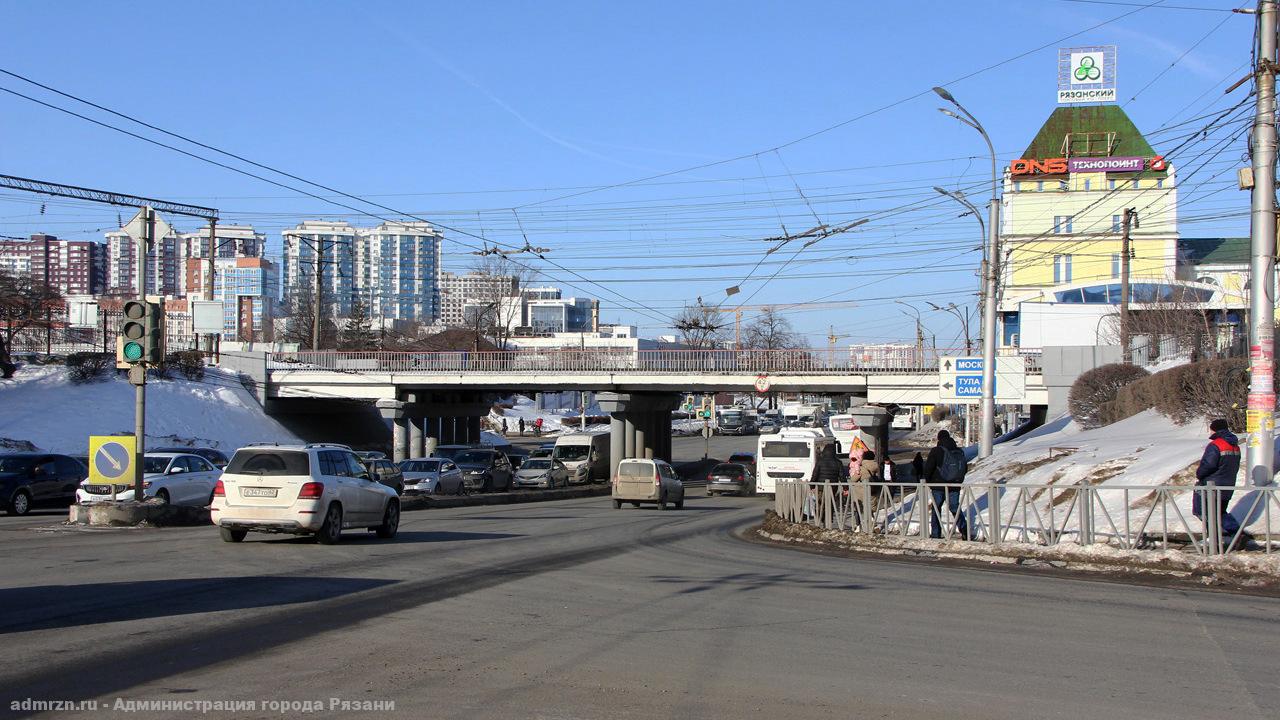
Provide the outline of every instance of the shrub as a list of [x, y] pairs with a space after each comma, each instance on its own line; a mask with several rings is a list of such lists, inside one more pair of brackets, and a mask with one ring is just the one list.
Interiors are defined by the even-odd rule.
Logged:
[[1145, 378], [1149, 377], [1150, 373], [1144, 369], [1131, 365], [1118, 363], [1101, 366], [1088, 371], [1079, 376], [1071, 387], [1068, 398], [1069, 412], [1078, 424], [1087, 429], [1103, 426], [1122, 418], [1117, 416], [1116, 409], [1105, 407], [1116, 399], [1118, 393], [1121, 389]]
[[943, 405], [935, 405], [930, 412], [931, 419], [935, 422], [940, 422], [951, 415], [950, 407]]
[[83, 384], [97, 382], [105, 379], [109, 371], [114, 365], [114, 358], [105, 353], [89, 352], [79, 352], [68, 355], [65, 362], [69, 369], [69, 379], [74, 384]]
[[170, 352], [165, 358], [165, 364], [181, 373], [187, 380], [196, 381], [203, 380], [205, 373], [204, 355], [200, 352], [193, 350]]
[[1137, 381], [1120, 389], [1114, 399], [1104, 404], [1101, 413], [1105, 425], [1153, 408], [1181, 425], [1202, 417], [1225, 417], [1233, 428], [1244, 428], [1249, 380], [1247, 359], [1232, 358], [1201, 361], [1175, 367]]

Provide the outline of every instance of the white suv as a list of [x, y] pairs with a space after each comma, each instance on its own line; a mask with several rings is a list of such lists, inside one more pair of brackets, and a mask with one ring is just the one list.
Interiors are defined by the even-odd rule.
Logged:
[[346, 447], [329, 444], [291, 445], [257, 445], [238, 449], [214, 489], [210, 510], [213, 523], [218, 526], [225, 542], [241, 542], [249, 531], [296, 534], [313, 534], [321, 544], [338, 543], [342, 529], [364, 527], [374, 531], [382, 538], [393, 538], [397, 533], [400, 517], [400, 504], [395, 490], [373, 480], [359, 458]]

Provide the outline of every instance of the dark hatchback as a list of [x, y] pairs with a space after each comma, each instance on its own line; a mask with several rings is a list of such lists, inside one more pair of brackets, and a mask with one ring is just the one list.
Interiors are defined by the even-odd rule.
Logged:
[[741, 495], [752, 495], [755, 491], [755, 480], [753, 475], [745, 465], [737, 463], [721, 463], [712, 468], [707, 477], [707, 496], [729, 492]]
[[70, 456], [44, 453], [13, 453], [0, 456], [0, 504], [8, 514], [24, 515], [36, 508], [67, 507], [74, 503], [78, 486], [89, 475], [86, 467]]
[[462, 470], [464, 482], [468, 489], [483, 492], [490, 492], [498, 490], [509, 490], [512, 484], [513, 472], [512, 464], [502, 452], [490, 449], [470, 449], [459, 453], [453, 457], [453, 462]]

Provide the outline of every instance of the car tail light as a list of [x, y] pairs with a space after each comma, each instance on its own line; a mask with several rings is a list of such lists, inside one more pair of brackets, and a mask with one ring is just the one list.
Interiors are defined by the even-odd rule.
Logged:
[[213, 497], [225, 497], [225, 488], [224, 484], [222, 480], [218, 480], [215, 485], [213, 492]]
[[306, 482], [301, 488], [298, 497], [300, 499], [317, 499], [322, 497], [324, 491], [324, 487], [323, 483], [317, 482]]
[[707, 479], [706, 477], [707, 482], [712, 482], [713, 478], [713, 476], [712, 474], [708, 474]]
[[660, 486], [660, 474], [655, 465], [654, 483], [655, 487]]

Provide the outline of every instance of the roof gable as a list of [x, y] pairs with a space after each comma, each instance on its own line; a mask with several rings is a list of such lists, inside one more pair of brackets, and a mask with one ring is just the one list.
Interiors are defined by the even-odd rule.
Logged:
[[1178, 242], [1179, 255], [1188, 263], [1192, 265], [1223, 264], [1246, 264], [1250, 262], [1251, 239], [1247, 237], [1219, 237], [1217, 238], [1181, 238]]
[[1056, 108], [1037, 133], [1021, 157], [1037, 159], [1063, 157], [1063, 140], [1069, 134], [1098, 133], [1115, 133], [1116, 145], [1112, 155], [1126, 157], [1150, 157], [1157, 154], [1121, 107], [1117, 105], [1092, 105], [1088, 106], [1065, 106]]

